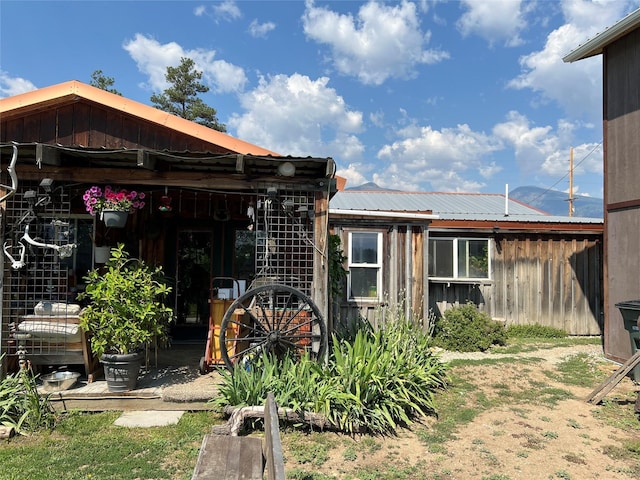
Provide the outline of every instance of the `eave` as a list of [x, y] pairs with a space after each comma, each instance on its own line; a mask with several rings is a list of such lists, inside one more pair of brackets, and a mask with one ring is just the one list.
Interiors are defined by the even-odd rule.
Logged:
[[612, 43], [616, 41], [630, 32], [640, 27], [640, 8], [625, 17], [613, 25], [578, 47], [562, 58], [564, 62], [569, 63], [588, 58], [597, 55], [602, 54], [605, 48]]

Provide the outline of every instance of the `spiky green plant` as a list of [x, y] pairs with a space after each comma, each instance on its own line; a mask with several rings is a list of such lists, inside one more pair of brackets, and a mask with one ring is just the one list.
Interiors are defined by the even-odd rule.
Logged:
[[291, 408], [299, 413], [312, 412], [323, 414], [334, 427], [349, 432], [359, 431], [386, 432], [393, 430], [400, 424], [410, 423], [413, 417], [435, 412], [434, 391], [445, 386], [447, 382], [446, 368], [431, 351], [429, 337], [409, 321], [388, 322], [377, 332], [365, 330], [357, 332], [352, 340], [334, 338], [327, 365], [321, 365], [304, 356], [298, 359], [286, 358], [280, 360], [265, 355], [249, 366], [238, 366], [233, 373], [224, 374], [219, 396], [214, 402], [217, 406], [234, 405], [239, 406], [263, 404], [268, 392], [273, 392], [279, 406]]
[[[14, 428], [19, 433], [24, 433], [36, 431], [42, 428], [52, 428], [55, 423], [55, 416], [49, 401], [49, 395], [40, 396], [37, 390], [36, 378], [30, 369], [24, 369], [16, 373], [8, 375], [0, 381], [0, 425]], [[3, 358], [0, 357], [0, 364]]]

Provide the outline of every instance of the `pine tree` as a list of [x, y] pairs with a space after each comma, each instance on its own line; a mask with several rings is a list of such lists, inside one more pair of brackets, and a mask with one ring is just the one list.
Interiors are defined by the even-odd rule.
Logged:
[[183, 57], [179, 66], [175, 67], [168, 66], [165, 78], [171, 86], [162, 93], [152, 95], [150, 100], [159, 109], [222, 132], [226, 132], [226, 126], [218, 122], [215, 109], [205, 104], [197, 95], [209, 91], [209, 87], [200, 82], [203, 73], [195, 69], [195, 63], [192, 59]]
[[113, 87], [115, 81], [113, 77], [108, 77], [103, 74], [102, 70], [99, 69], [94, 71], [91, 75], [90, 85], [99, 88], [108, 92], [116, 94], [122, 96], [120, 92]]

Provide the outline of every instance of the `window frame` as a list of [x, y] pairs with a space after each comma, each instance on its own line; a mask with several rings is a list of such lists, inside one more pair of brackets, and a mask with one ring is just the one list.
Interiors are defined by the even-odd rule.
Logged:
[[[356, 300], [361, 301], [379, 301], [382, 293], [383, 265], [383, 260], [384, 256], [382, 251], [383, 245], [383, 232], [379, 231], [365, 230], [348, 231], [347, 268], [349, 272], [347, 276], [347, 298], [352, 301]], [[352, 295], [352, 276], [351, 274], [352, 268], [357, 268], [376, 269], [376, 296], [356, 296]], [[376, 263], [371, 263], [353, 262], [353, 248], [354, 244], [353, 239], [354, 234], [376, 234]]]
[[[452, 282], [480, 282], [492, 280], [492, 258], [491, 237], [478, 237], [430, 236], [429, 240], [429, 256], [432, 251], [431, 242], [436, 241], [452, 241], [453, 272], [453, 276], [432, 276], [430, 272], [432, 263], [430, 258], [427, 273], [429, 280]], [[460, 270], [459, 253], [459, 241], [482, 241], [486, 242], [487, 250], [487, 275], [482, 277], [462, 276], [459, 275]], [[470, 258], [467, 251], [466, 259], [468, 263]]]

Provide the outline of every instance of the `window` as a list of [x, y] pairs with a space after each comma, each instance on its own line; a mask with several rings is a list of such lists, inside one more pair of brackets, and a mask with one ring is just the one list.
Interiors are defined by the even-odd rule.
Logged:
[[489, 254], [489, 239], [442, 238], [429, 238], [429, 276], [437, 278], [466, 279], [489, 278], [490, 267]]
[[381, 292], [382, 266], [382, 234], [378, 232], [351, 232], [349, 235], [349, 265], [348, 286], [350, 298], [367, 298], [378, 299]]

